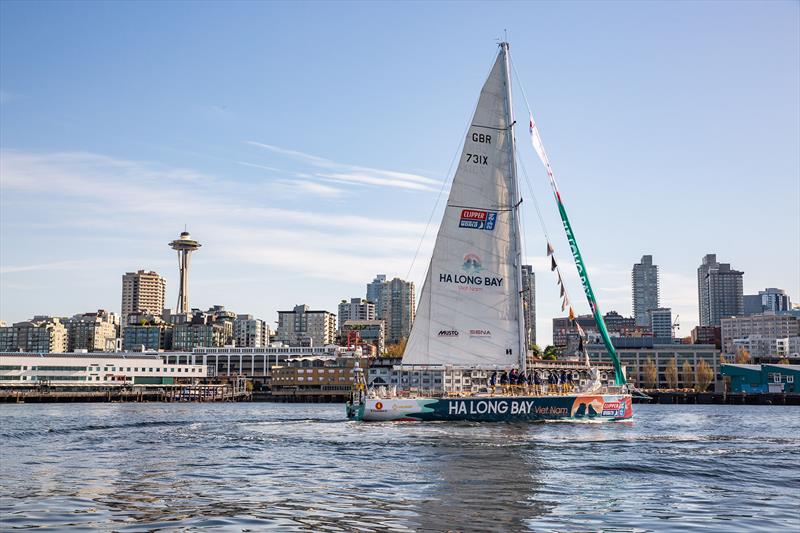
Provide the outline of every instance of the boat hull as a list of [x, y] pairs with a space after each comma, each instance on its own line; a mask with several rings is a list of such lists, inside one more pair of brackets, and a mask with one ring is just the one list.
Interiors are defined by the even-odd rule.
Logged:
[[516, 422], [539, 421], [617, 421], [632, 418], [632, 402], [630, 394], [577, 394], [573, 395], [532, 396], [506, 396], [451, 398], [370, 398], [359, 404], [348, 406], [348, 417], [353, 420], [372, 421], [445, 421]]

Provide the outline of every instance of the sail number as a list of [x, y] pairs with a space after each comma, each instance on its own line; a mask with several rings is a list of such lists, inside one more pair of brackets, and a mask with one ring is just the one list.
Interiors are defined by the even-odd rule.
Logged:
[[477, 164], [488, 165], [488, 160], [487, 156], [478, 154], [474, 154], [466, 153], [466, 161]]
[[491, 135], [484, 134], [480, 133], [472, 133], [472, 141], [480, 143], [491, 144]]

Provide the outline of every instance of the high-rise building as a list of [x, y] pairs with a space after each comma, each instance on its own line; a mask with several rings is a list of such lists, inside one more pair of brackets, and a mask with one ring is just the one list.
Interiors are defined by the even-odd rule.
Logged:
[[102, 310], [96, 312], [79, 314], [65, 320], [64, 323], [68, 331], [68, 351], [73, 352], [77, 350], [98, 351], [114, 351], [116, 347], [116, 342], [119, 332], [120, 321], [118, 315]]
[[673, 336], [672, 327], [672, 321], [671, 308], [655, 308], [648, 310], [649, 320], [649, 325], [653, 335], [656, 339], [661, 340], [671, 341]]
[[367, 284], [366, 299], [376, 305], [376, 317], [382, 320], [383, 297], [386, 285], [386, 275], [378, 274], [373, 281]]
[[359, 298], [352, 298], [349, 302], [345, 300], [341, 301], [338, 307], [338, 329], [342, 333], [344, 323], [349, 320], [376, 320], [376, 306], [373, 302]]
[[720, 320], [727, 317], [744, 315], [743, 290], [743, 272], [731, 269], [730, 264], [718, 263], [715, 254], [708, 254], [703, 259], [697, 271], [698, 277], [698, 293], [700, 326], [720, 325]]
[[181, 233], [179, 238], [169, 243], [170, 247], [177, 251], [179, 264], [179, 289], [176, 313], [190, 313], [189, 301], [188, 280], [191, 253], [200, 248], [201, 244], [197, 241], [192, 239], [187, 230]]
[[637, 326], [645, 326], [649, 325], [649, 319], [648, 310], [659, 308], [659, 281], [658, 266], [653, 264], [653, 260], [651, 255], [644, 255], [639, 263], [634, 264], [632, 271], [633, 310], [635, 322]]
[[777, 288], [767, 288], [756, 295], [743, 295], [744, 307], [744, 314], [747, 315], [769, 312], [779, 313], [791, 311], [792, 307], [791, 301], [785, 290]]
[[233, 322], [233, 334], [236, 347], [246, 347], [259, 348], [267, 346], [269, 337], [269, 327], [263, 320], [255, 318], [251, 315], [241, 314], [236, 316]]
[[763, 305], [762, 298], [760, 294], [754, 295], [743, 295], [743, 315], [747, 315], [760, 314], [765, 311], [765, 306]]
[[290, 346], [323, 346], [334, 343], [336, 335], [336, 315], [325, 310], [312, 310], [306, 305], [296, 305], [292, 311], [278, 311], [279, 316], [276, 340]]
[[527, 346], [530, 347], [536, 343], [536, 301], [535, 274], [531, 265], [522, 265], [522, 281], [523, 303], [524, 325], [527, 338]]
[[38, 353], [66, 353], [68, 346], [68, 333], [67, 329], [58, 317], [40, 316], [34, 316], [31, 320], [12, 324], [12, 326], [0, 327], [0, 351], [9, 352], [15, 352], [20, 351]]
[[131, 272], [124, 274], [122, 278], [122, 290], [121, 323], [127, 324], [127, 315], [133, 313], [144, 313], [158, 315], [162, 313], [165, 303], [166, 280], [154, 271], [139, 270], [135, 273]]
[[394, 344], [408, 338], [414, 320], [416, 308], [415, 301], [415, 288], [413, 282], [405, 281], [398, 278], [394, 278], [386, 284], [382, 298], [381, 319], [385, 321], [387, 342]]

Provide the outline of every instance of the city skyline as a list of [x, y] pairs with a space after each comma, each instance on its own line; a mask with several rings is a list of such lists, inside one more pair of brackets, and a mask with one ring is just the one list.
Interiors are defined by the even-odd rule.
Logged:
[[[274, 321], [278, 311], [300, 303], [334, 312], [339, 300], [359, 294], [376, 272], [413, 281], [420, 291], [436, 227], [425, 230], [471, 105], [487, 66], [473, 58], [494, 55], [493, 41], [507, 27], [516, 66], [553, 161], [603, 312], [630, 310], [630, 267], [645, 253], [658, 257], [662, 305], [681, 317], [681, 337], [698, 323], [696, 268], [702, 257], [713, 252], [744, 274], [744, 294], [778, 286], [800, 299], [799, 227], [784, 220], [798, 210], [798, 40], [795, 4], [680, 5], [665, 12], [664, 5], [602, 6], [508, 5], [505, 15], [478, 22], [444, 5], [432, 5], [424, 22], [403, 6], [321, 7], [322, 17], [299, 24], [281, 22], [303, 20], [300, 8], [284, 5], [253, 5], [235, 15], [216, 6], [196, 5], [190, 13], [175, 5], [161, 6], [164, 22], [147, 27], [143, 40], [129, 31], [153, 16], [148, 5], [86, 5], [83, 11], [3, 2], [0, 47], [2, 142], [0, 182], [0, 319], [12, 324], [38, 314], [65, 316], [94, 309], [118, 310], [120, 274], [154, 269], [167, 279], [167, 302], [174, 302], [179, 284], [173, 254], [161, 248], [186, 224], [205, 246], [192, 267], [192, 307], [206, 308], [218, 303]], [[523, 184], [526, 262], [537, 275], [537, 340], [549, 345], [551, 317], [563, 316], [527, 185]], [[521, 160], [539, 202], [578, 313], [587, 312], [543, 174], [523, 130], [517, 132]], [[363, 21], [364, 34], [345, 37], [326, 25], [340, 16]], [[238, 30], [222, 30], [207, 44], [202, 38], [221, 19]], [[160, 53], [176, 33], [186, 40], [179, 52]], [[397, 24], [389, 29], [374, 24], [389, 15]], [[173, 72], [184, 59], [201, 67]], [[436, 46], [442, 26], [457, 26]], [[117, 69], [117, 54], [126, 54], [127, 69]], [[687, 38], [677, 42], [662, 35], [678, 31]], [[530, 20], [534, 31], [506, 20]], [[337, 45], [320, 51], [320, 38]], [[641, 44], [631, 53], [628, 38]]]

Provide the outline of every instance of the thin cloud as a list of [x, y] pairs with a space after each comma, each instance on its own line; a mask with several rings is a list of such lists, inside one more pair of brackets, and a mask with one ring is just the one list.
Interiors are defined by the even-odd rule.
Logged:
[[273, 167], [257, 164], [247, 162], [237, 161], [237, 164], [244, 166], [266, 170], [274, 172], [284, 172], [283, 170]]
[[[346, 269], [350, 281], [367, 272], [395, 270], [404, 274], [425, 227], [422, 222], [356, 215], [346, 205], [344, 212], [268, 207], [261, 205], [261, 191], [246, 184], [229, 182], [219, 177], [204, 177], [198, 182], [173, 177], [200, 175], [191, 171], [168, 168], [85, 153], [45, 154], [5, 151], [0, 153], [1, 187], [6, 200], [18, 206], [27, 195], [34, 195], [43, 215], [38, 222], [62, 232], [67, 228], [78, 228], [89, 249], [104, 250], [109, 231], [113, 231], [120, 244], [137, 242], [137, 246], [147, 246], [140, 237], [142, 224], [149, 228], [182, 227], [186, 221], [208, 246], [202, 249], [205, 258], [219, 262], [248, 262], [248, 257], [257, 257], [259, 264], [330, 280], [340, 279]], [[21, 249], [13, 258], [18, 264], [3, 267], [3, 274], [35, 270], [77, 268], [79, 263], [68, 259], [58, 262], [26, 265]], [[278, 183], [307, 194], [335, 197], [343, 193], [334, 186], [303, 180]], [[97, 259], [90, 259], [80, 267], [92, 266]], [[424, 242], [426, 248], [432, 246], [431, 237]], [[359, 246], [341, 246], [346, 240]], [[348, 265], [344, 270], [330, 265]], [[253, 249], [265, 252], [252, 254]]]
[[[297, 160], [307, 165], [323, 169], [335, 170], [335, 172], [323, 172], [303, 173], [310, 179], [319, 179], [354, 185], [361, 185], [389, 187], [411, 190], [434, 192], [439, 190], [441, 182], [431, 178], [412, 173], [368, 167], [337, 162], [332, 160], [303, 152], [254, 141], [245, 141], [245, 143], [254, 146]], [[259, 166], [249, 162], [248, 166]]]
[[42, 270], [58, 270], [65, 269], [78, 268], [85, 262], [79, 261], [58, 261], [60, 262], [41, 263], [37, 264], [14, 266], [0, 266], [0, 274], [6, 274]]
[[358, 184], [385, 186], [414, 190], [433, 191], [433, 188], [418, 183], [393, 179], [386, 179], [361, 173], [336, 173], [328, 174], [322, 173], [316, 175], [321, 178], [339, 183]]
[[278, 184], [284, 186], [290, 193], [306, 193], [328, 198], [341, 198], [346, 193], [342, 189], [310, 181], [279, 181]]
[[262, 148], [303, 161], [316, 166], [325, 167], [337, 167], [341, 165], [329, 159], [324, 158], [312, 155], [302, 152], [283, 148], [273, 145], [252, 141], [245, 141], [246, 144]]

